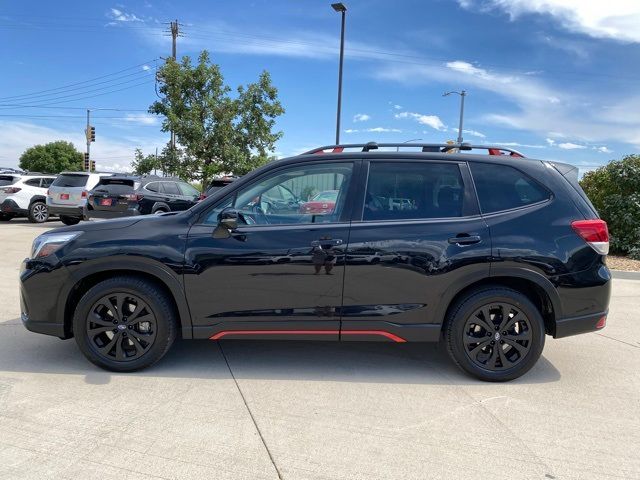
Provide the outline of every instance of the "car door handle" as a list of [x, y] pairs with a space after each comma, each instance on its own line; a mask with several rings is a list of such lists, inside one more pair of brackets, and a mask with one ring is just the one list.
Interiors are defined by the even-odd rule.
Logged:
[[320, 240], [315, 240], [311, 242], [311, 246], [314, 247], [318, 247], [322, 245], [328, 245], [337, 246], [342, 245], [343, 241], [342, 239], [324, 239]]
[[462, 234], [455, 237], [448, 238], [448, 242], [451, 244], [462, 245], [468, 245], [475, 244], [481, 242], [481, 237], [477, 235], [472, 235]]

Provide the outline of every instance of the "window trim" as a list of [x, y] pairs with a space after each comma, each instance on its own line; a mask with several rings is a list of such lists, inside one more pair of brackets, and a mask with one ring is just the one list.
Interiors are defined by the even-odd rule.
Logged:
[[359, 179], [362, 160], [357, 159], [347, 158], [341, 158], [337, 159], [312, 161], [306, 161], [294, 163], [289, 163], [273, 169], [266, 170], [260, 175], [246, 182], [232, 182], [236, 184], [234, 189], [226, 195], [204, 210], [198, 216], [193, 225], [198, 226], [215, 228], [216, 225], [203, 222], [209, 216], [210, 212], [228, 200], [232, 198], [234, 204], [236, 200], [238, 192], [245, 187], [249, 186], [261, 181], [266, 177], [291, 168], [304, 168], [314, 166], [321, 166], [331, 164], [352, 164], [352, 170], [350, 182], [345, 195], [344, 207], [339, 219], [334, 222], [265, 224], [243, 225], [238, 226], [239, 231], [250, 231], [246, 228], [255, 229], [264, 229], [264, 227], [284, 227], [288, 228], [295, 227], [304, 227], [309, 228], [319, 226], [334, 226], [350, 222], [352, 216], [354, 197], [356, 193], [357, 184]]
[[499, 163], [495, 163], [483, 161], [471, 162], [473, 163], [491, 165], [493, 166], [500, 165], [514, 169], [528, 179], [534, 184], [541, 188], [548, 193], [548, 197], [543, 200], [525, 205], [518, 206], [486, 213], [482, 209], [481, 203], [471, 167], [469, 164], [469, 171], [477, 200], [479, 211], [481, 216], [485, 217], [503, 213], [517, 211], [529, 208], [535, 206], [539, 206], [553, 201], [555, 197], [554, 193], [530, 175], [515, 166]]
[[[407, 158], [403, 159], [383, 158], [378, 159], [369, 159], [365, 160], [362, 168], [362, 188], [359, 199], [359, 205], [352, 221], [356, 224], [418, 224], [461, 220], [466, 219], [477, 218], [480, 214], [479, 206], [472, 196], [474, 192], [470, 191], [471, 179], [467, 162], [458, 160], [426, 159]], [[446, 165], [453, 164], [458, 166], [463, 189], [463, 196], [462, 215], [455, 217], [409, 218], [410, 219], [384, 219], [364, 220], [364, 211], [365, 201], [370, 175], [370, 167], [372, 163], [413, 163]]]

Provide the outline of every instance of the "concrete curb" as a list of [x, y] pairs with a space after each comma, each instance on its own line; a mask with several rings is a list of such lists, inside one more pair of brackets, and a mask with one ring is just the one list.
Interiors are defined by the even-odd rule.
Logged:
[[640, 271], [627, 271], [615, 270], [611, 270], [612, 275], [614, 279], [635, 280], [640, 280]]

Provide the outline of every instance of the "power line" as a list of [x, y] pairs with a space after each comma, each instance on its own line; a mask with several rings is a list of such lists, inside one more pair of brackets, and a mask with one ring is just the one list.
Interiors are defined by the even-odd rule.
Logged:
[[55, 91], [89, 83], [122, 73], [130, 70], [136, 68], [142, 67], [147, 64], [156, 61], [157, 57], [152, 59], [108, 74], [103, 75], [79, 82], [69, 84], [59, 87], [38, 91], [25, 94], [12, 96], [0, 97], [0, 101], [18, 98], [18, 97], [22, 97], [42, 94], [43, 93]]

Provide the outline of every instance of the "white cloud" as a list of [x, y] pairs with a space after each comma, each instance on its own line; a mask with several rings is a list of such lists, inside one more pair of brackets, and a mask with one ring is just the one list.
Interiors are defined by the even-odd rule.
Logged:
[[158, 116], [149, 114], [133, 114], [129, 113], [125, 115], [124, 121], [132, 123], [138, 123], [144, 125], [158, 125], [160, 124]]
[[[80, 128], [67, 129], [57, 129], [26, 122], [8, 122], [0, 121], [0, 165], [14, 167], [18, 166], [20, 155], [28, 148], [37, 144], [43, 144], [54, 141], [61, 140], [72, 142], [78, 150], [83, 151], [86, 140]], [[131, 162], [134, 158], [134, 148], [140, 148], [147, 153], [154, 151], [156, 146], [166, 144], [166, 138], [149, 139], [118, 137], [117, 140], [103, 135], [98, 132], [98, 139], [91, 147], [91, 157], [95, 159], [99, 170], [124, 172], [131, 170]]]
[[613, 153], [613, 150], [610, 149], [606, 146], [603, 146], [599, 147], [594, 147], [594, 149], [601, 153]]
[[116, 8], [111, 8], [109, 13], [106, 15], [110, 18], [118, 22], [143, 22], [144, 20], [138, 17], [132, 13], [128, 13]]
[[441, 131], [445, 131], [448, 129], [437, 115], [426, 115], [418, 113], [412, 112], [402, 112], [394, 115], [395, 119], [404, 119], [408, 118], [416, 120], [420, 124], [428, 126], [436, 130]]
[[557, 146], [562, 149], [567, 150], [582, 149], [586, 149], [587, 147], [583, 145], [567, 142], [565, 143], [559, 143]]
[[370, 120], [372, 118], [367, 114], [363, 114], [359, 113], [353, 116], [353, 122], [362, 122]]
[[478, 9], [482, 11], [497, 9], [504, 11], [513, 19], [529, 14], [549, 15], [559, 22], [563, 27], [569, 31], [588, 35], [595, 38], [607, 38], [625, 42], [640, 42], [640, 3], [636, 0], [541, 0], [457, 0], [461, 6], [468, 9]]
[[475, 130], [471, 130], [463, 129], [463, 134], [465, 134], [480, 138], [486, 138], [486, 135], [480, 132]]

